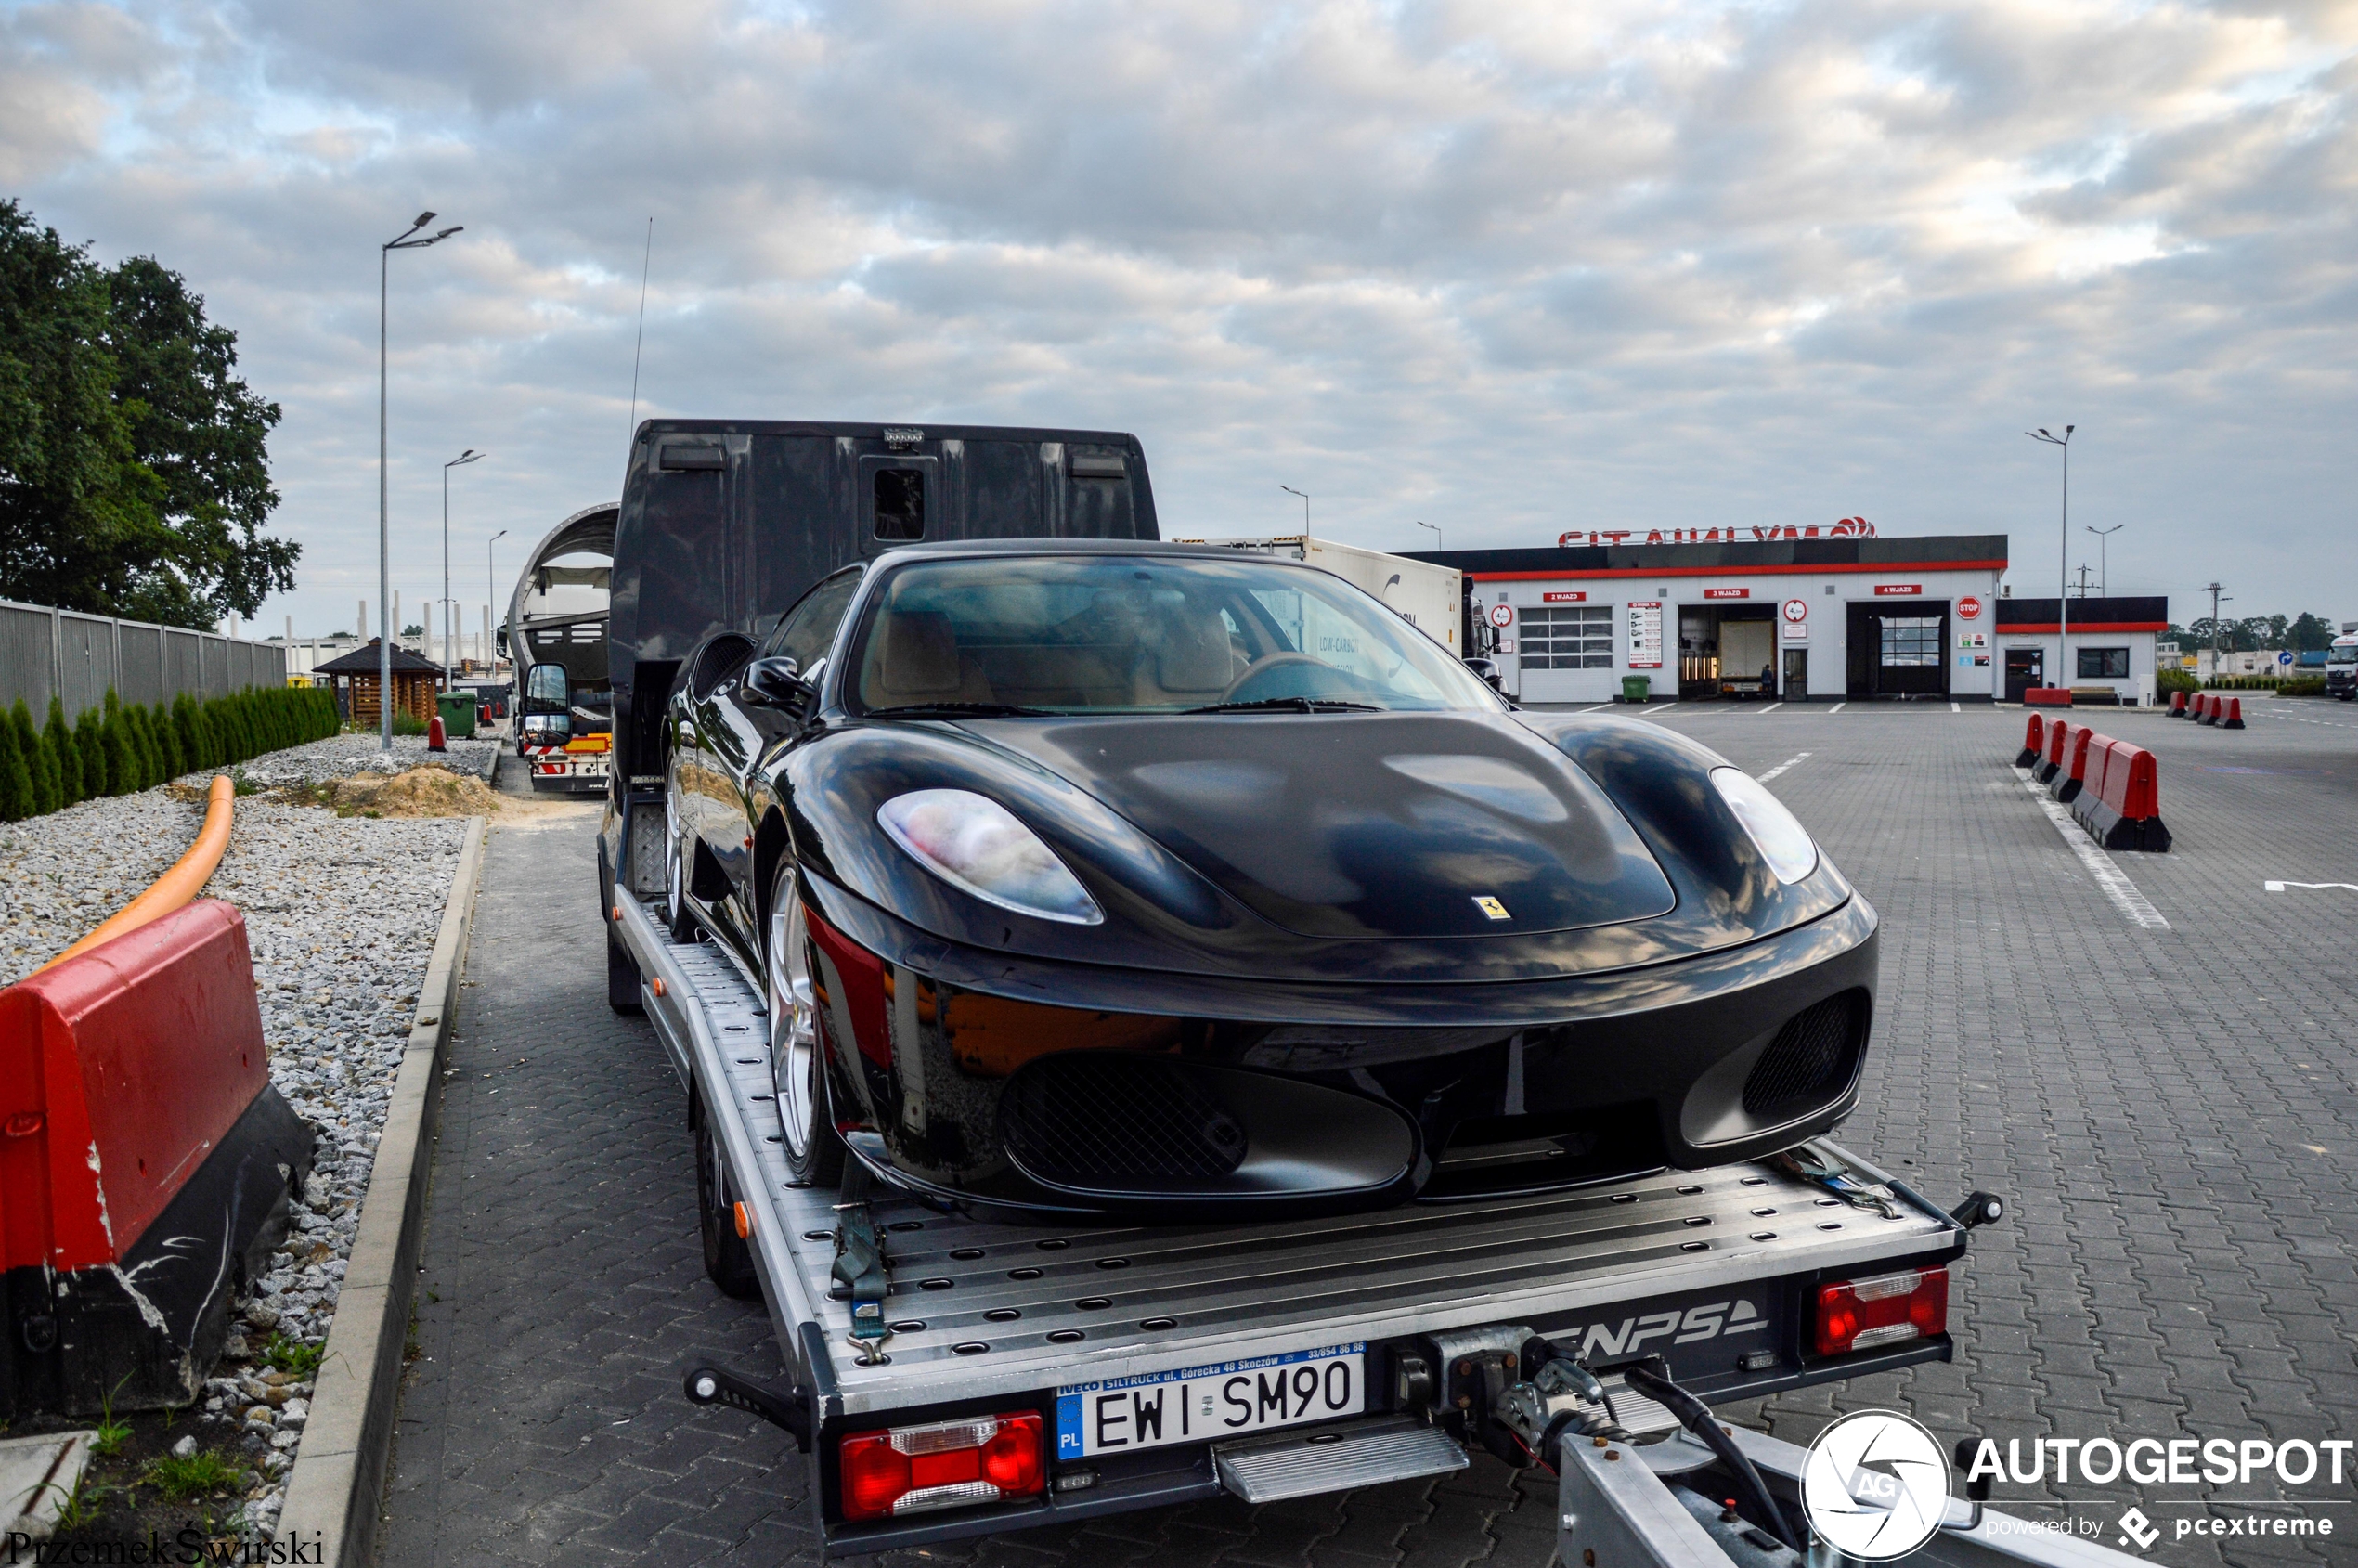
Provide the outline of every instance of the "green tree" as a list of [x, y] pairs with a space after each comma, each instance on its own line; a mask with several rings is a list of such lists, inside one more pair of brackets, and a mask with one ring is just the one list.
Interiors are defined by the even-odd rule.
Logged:
[[30, 760], [23, 752], [17, 728], [12, 720], [0, 720], [0, 822], [19, 822], [34, 814], [36, 797]]
[[66, 723], [61, 700], [52, 697], [44, 733], [45, 742], [56, 761], [58, 769], [58, 810], [71, 806], [87, 797], [83, 787], [84, 771], [80, 750], [72, 732]]
[[33, 788], [32, 814], [45, 814], [58, 810], [61, 803], [57, 761], [38, 727], [34, 724], [30, 708], [22, 698], [17, 699], [6, 719], [16, 734], [19, 750], [26, 757]]
[[106, 693], [99, 726], [100, 744], [105, 761], [105, 794], [120, 796], [138, 787], [138, 767], [121, 701], [115, 690], [110, 686]]
[[79, 797], [84, 800], [99, 799], [110, 793], [110, 776], [105, 741], [103, 709], [95, 706], [84, 710], [74, 724], [74, 737], [80, 769]]
[[124, 712], [132, 752], [136, 761], [136, 788], [145, 790], [162, 782], [162, 764], [149, 726], [148, 708], [143, 705], [130, 705]]
[[2329, 649], [2337, 633], [2333, 624], [2311, 612], [2302, 612], [2287, 626], [2284, 646], [2298, 651], [2314, 651]]
[[278, 498], [267, 481], [266, 441], [280, 412], [236, 378], [235, 334], [206, 320], [202, 300], [153, 258], [134, 258], [109, 271], [34, 221], [14, 200], [0, 200], [0, 596], [202, 628], [229, 613], [252, 616], [269, 592], [290, 588], [299, 546], [260, 533]]
[[208, 766], [196, 701], [184, 691], [175, 697], [173, 706], [173, 722], [181, 759], [180, 772], [198, 772]]
[[159, 757], [162, 781], [166, 782], [175, 780], [189, 771], [184, 758], [175, 704], [172, 708], [159, 703], [152, 712], [151, 727]]

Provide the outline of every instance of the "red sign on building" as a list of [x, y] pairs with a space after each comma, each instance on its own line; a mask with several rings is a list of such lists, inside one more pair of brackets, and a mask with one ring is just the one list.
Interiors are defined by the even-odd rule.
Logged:
[[1710, 600], [1745, 599], [1749, 597], [1749, 588], [1708, 588], [1704, 590], [1704, 599]]
[[1922, 594], [1922, 585], [1913, 583], [1904, 584], [1877, 583], [1872, 590], [1876, 597], [1902, 596], [1917, 596]]
[[1549, 591], [1543, 594], [1543, 601], [1549, 603], [1585, 603], [1588, 597], [1586, 591]]
[[1982, 603], [1977, 597], [1966, 596], [1957, 601], [1955, 606], [1956, 612], [1960, 618], [1969, 620], [1977, 618], [1982, 609]]

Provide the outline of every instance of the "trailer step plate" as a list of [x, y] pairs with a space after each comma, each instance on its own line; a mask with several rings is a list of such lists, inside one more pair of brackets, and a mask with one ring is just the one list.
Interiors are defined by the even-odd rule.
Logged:
[[1218, 1477], [1227, 1491], [1252, 1504], [1448, 1473], [1470, 1466], [1466, 1450], [1444, 1430], [1404, 1422], [1368, 1431], [1341, 1433], [1327, 1432], [1214, 1448]]

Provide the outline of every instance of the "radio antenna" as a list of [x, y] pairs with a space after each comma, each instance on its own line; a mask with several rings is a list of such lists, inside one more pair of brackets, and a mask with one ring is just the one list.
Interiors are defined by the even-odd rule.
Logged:
[[651, 257], [654, 219], [652, 214], [647, 221], [647, 231], [642, 264], [642, 283], [636, 340], [634, 343], [634, 356], [630, 410], [630, 433], [635, 435], [636, 411], [643, 339], [644, 317]]

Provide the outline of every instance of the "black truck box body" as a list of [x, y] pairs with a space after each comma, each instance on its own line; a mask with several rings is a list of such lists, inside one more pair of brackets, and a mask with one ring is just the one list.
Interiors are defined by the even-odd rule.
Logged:
[[609, 645], [614, 698], [616, 792], [628, 791], [632, 775], [656, 771], [638, 764], [681, 659], [708, 635], [726, 628], [758, 637], [811, 586], [831, 572], [913, 540], [1017, 538], [1159, 538], [1144, 451], [1135, 436], [1121, 433], [954, 425], [913, 427], [810, 421], [645, 421], [631, 446], [614, 546]]

